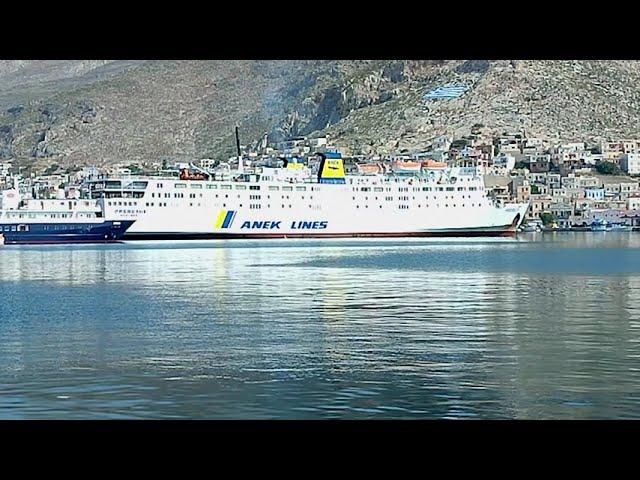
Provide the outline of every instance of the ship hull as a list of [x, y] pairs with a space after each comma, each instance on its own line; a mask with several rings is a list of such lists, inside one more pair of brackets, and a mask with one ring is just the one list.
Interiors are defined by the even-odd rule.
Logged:
[[516, 235], [516, 230], [511, 226], [500, 229], [485, 229], [409, 232], [365, 232], [333, 233], [329, 232], [297, 233], [187, 233], [165, 232], [143, 233], [128, 233], [124, 235], [123, 240], [197, 240], [220, 239], [273, 239], [296, 238], [321, 239], [332, 238], [385, 238], [448, 237], [508, 237]]
[[92, 243], [108, 243], [120, 241], [126, 231], [134, 222], [130, 221], [106, 221], [98, 223], [10, 223], [0, 223], [0, 228], [4, 236], [5, 245], [18, 244], [69, 244]]

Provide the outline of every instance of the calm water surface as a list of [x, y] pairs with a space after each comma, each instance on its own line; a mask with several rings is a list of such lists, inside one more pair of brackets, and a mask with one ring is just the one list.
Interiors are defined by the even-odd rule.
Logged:
[[524, 234], [515, 239], [414, 241], [392, 240], [159, 242], [88, 246], [6, 246], [0, 248], [0, 418], [523, 418], [640, 418], [640, 234], [605, 232], [568, 234]]

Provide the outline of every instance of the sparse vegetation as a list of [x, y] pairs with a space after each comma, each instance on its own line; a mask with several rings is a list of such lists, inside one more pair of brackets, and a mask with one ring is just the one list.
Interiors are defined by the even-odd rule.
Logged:
[[596, 169], [598, 173], [606, 175], [618, 175], [622, 173], [621, 169], [616, 164], [611, 162], [604, 161], [600, 162], [596, 165]]
[[549, 212], [543, 212], [541, 213], [540, 214], [540, 218], [543, 223], [545, 226], [549, 226], [553, 225], [556, 221], [556, 220], [553, 214]]
[[60, 168], [58, 164], [57, 163], [53, 163], [46, 168], [43, 173], [45, 175], [51, 175], [55, 172]]

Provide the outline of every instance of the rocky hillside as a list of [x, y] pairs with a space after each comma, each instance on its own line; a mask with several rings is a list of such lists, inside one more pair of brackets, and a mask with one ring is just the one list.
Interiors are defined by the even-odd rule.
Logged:
[[[472, 125], [481, 124], [490, 131], [526, 129], [528, 133], [563, 139], [594, 139], [619, 136], [636, 138], [640, 132], [640, 61], [431, 61], [0, 61], [0, 158], [28, 163], [93, 164], [164, 159], [224, 158], [234, 151], [233, 126], [240, 123], [243, 143], [254, 143], [267, 131], [272, 141], [298, 135], [331, 134], [333, 142], [353, 153], [387, 153], [404, 149], [411, 150], [423, 147], [439, 134], [467, 134]], [[424, 101], [424, 94], [433, 88], [453, 83], [467, 85], [468, 91], [454, 100]]]

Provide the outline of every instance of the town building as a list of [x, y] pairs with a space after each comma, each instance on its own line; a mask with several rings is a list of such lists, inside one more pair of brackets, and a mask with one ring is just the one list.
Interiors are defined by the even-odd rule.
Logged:
[[601, 143], [602, 160], [618, 164], [620, 158], [624, 153], [624, 144], [619, 141], [609, 141]]
[[597, 201], [601, 201], [605, 199], [605, 189], [603, 188], [592, 187], [588, 187], [584, 189], [584, 194], [586, 199], [591, 200]]
[[573, 214], [573, 208], [570, 204], [566, 203], [554, 203], [548, 207], [549, 212], [554, 216], [555, 222], [559, 228], [569, 228], [571, 225], [571, 221]]
[[526, 214], [527, 218], [531, 220], [535, 219], [539, 219], [541, 214], [545, 212], [549, 212], [549, 210], [553, 202], [553, 198], [549, 195], [541, 194], [531, 194], [530, 203], [530, 207]]
[[620, 157], [620, 168], [625, 172], [631, 175], [640, 175], [640, 153], [626, 153]]

